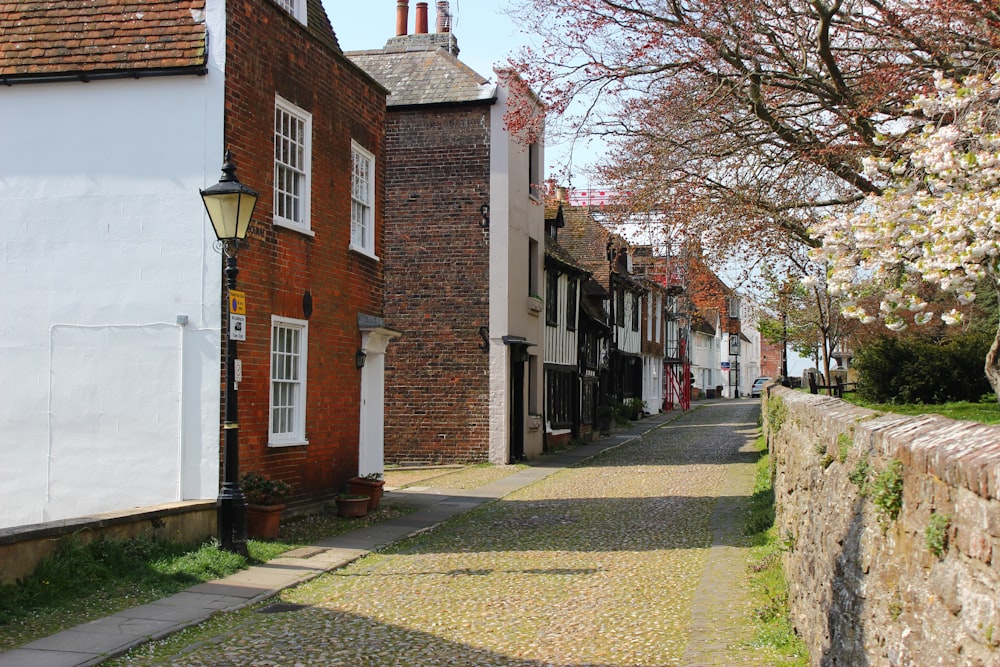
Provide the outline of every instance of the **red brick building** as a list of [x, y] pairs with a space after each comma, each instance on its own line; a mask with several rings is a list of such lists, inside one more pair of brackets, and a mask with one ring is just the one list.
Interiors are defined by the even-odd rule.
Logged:
[[[381, 471], [383, 354], [395, 332], [384, 325], [382, 254], [385, 181], [385, 89], [344, 56], [320, 0], [46, 0], [0, 3], [0, 77], [6, 83], [2, 116], [17, 132], [0, 132], [4, 176], [0, 181], [0, 227], [13, 252], [0, 271], [4, 312], [0, 328], [10, 333], [1, 364], [26, 382], [4, 394], [5, 423], [27, 451], [48, 440], [48, 457], [13, 455], [9, 509], [0, 511], [0, 527], [186, 501], [201, 504], [219, 493], [221, 451], [225, 289], [220, 252], [197, 190], [216, 184], [226, 149], [231, 150], [240, 182], [260, 192], [248, 243], [239, 253], [238, 287], [246, 296], [246, 342], [239, 342], [239, 440], [242, 472], [260, 472], [293, 484], [295, 504], [321, 501], [336, 492], [350, 475]], [[38, 334], [62, 326], [57, 346]]]
[[[244, 377], [240, 385], [241, 472], [257, 471], [293, 484], [298, 502], [319, 501], [340, 490], [346, 479], [360, 472], [381, 472], [380, 406], [369, 406], [379, 414], [365, 416], [360, 408], [364, 381], [381, 386], [381, 356], [392, 333], [383, 326], [382, 230], [383, 226], [385, 90], [343, 56], [320, 0], [281, 2], [270, 0], [227, 1], [224, 142], [234, 152], [240, 180], [261, 192], [249, 245], [240, 254], [239, 288], [247, 295], [247, 341], [239, 345]], [[359, 368], [359, 351], [367, 353], [364, 366]], [[362, 433], [365, 421], [377, 425]]]
[[383, 257], [386, 277], [386, 319], [403, 333], [387, 354], [385, 456], [391, 462], [491, 461], [497, 464], [535, 455], [542, 451], [542, 433], [530, 418], [542, 412], [542, 363], [543, 323], [540, 314], [544, 244], [544, 219], [540, 188], [543, 159], [540, 138], [514, 137], [505, 127], [504, 114], [516, 92], [502, 82], [491, 82], [459, 61], [457, 37], [449, 30], [447, 2], [438, 2], [437, 32], [427, 33], [427, 2], [417, 2], [416, 33], [408, 34], [408, 2], [398, 4], [397, 34], [381, 49], [348, 53], [349, 57], [391, 91], [387, 101], [386, 231]]

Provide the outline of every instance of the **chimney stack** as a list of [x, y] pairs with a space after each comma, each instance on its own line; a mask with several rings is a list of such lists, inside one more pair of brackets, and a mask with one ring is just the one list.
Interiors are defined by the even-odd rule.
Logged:
[[439, 0], [436, 4], [437, 10], [437, 16], [436, 31], [439, 33], [446, 33], [451, 32], [452, 22], [452, 18], [450, 12], [448, 0]]
[[416, 7], [416, 17], [415, 34], [428, 34], [428, 2], [417, 2]]
[[403, 36], [408, 34], [408, 4], [409, 0], [397, 0], [397, 7], [396, 30], [396, 36]]

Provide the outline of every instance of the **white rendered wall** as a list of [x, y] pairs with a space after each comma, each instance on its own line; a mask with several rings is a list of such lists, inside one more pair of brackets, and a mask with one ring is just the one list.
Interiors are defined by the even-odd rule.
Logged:
[[[218, 180], [222, 154], [223, 95], [220, 53], [212, 52], [210, 75], [10, 86], [0, 91], [0, 368], [0, 470], [0, 528], [179, 500], [216, 497], [218, 482], [219, 438], [220, 260], [197, 190]], [[209, 0], [209, 17], [221, 18], [221, 0]], [[210, 42], [225, 44], [220, 30]]]
[[[544, 207], [541, 202], [533, 202], [529, 195], [529, 170], [528, 147], [516, 141], [506, 129], [503, 117], [507, 107], [508, 93], [505, 85], [497, 85], [498, 102], [491, 107], [490, 186], [490, 435], [490, 462], [506, 464], [510, 437], [510, 348], [501, 342], [504, 335], [522, 336], [535, 347], [529, 347], [529, 354], [539, 356], [532, 378], [529, 364], [525, 362], [525, 414], [541, 411], [543, 395], [544, 316], [530, 313], [527, 306], [529, 271], [529, 239], [537, 240], [536, 270], [539, 291], [543, 288], [544, 238]], [[530, 457], [542, 452], [542, 435], [540, 431], [528, 432], [525, 427], [525, 453]], [[528, 400], [528, 384], [536, 386], [535, 405]], [[544, 164], [544, 155], [539, 155], [540, 163]]]

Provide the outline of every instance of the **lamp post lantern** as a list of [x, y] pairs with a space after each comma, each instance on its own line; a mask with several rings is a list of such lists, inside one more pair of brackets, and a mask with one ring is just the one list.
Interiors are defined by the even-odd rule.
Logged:
[[240, 183], [236, 177], [231, 151], [227, 149], [222, 168], [222, 176], [217, 184], [199, 191], [225, 258], [227, 317], [223, 330], [227, 333], [223, 477], [217, 504], [217, 520], [220, 545], [225, 550], [247, 555], [246, 524], [246, 500], [239, 481], [239, 446], [238, 395], [235, 382], [236, 376], [237, 342], [230, 325], [233, 318], [232, 292], [236, 289], [238, 251], [244, 244], [258, 196], [257, 192]]

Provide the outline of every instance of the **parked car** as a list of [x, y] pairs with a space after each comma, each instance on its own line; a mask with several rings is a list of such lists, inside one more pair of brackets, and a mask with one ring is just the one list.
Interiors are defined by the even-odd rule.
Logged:
[[764, 387], [767, 383], [771, 381], [771, 378], [767, 377], [761, 377], [756, 379], [753, 383], [751, 388], [750, 393], [751, 398], [759, 398]]

